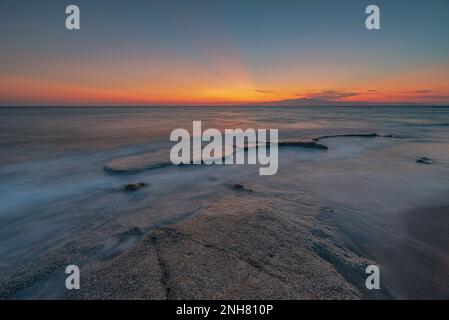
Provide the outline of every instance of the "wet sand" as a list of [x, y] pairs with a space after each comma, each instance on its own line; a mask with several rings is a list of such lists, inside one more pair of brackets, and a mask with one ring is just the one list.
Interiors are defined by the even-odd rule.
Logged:
[[396, 298], [403, 299], [445, 299], [449, 299], [449, 206], [437, 206], [435, 207], [422, 207], [401, 213], [400, 217], [405, 229], [405, 237], [391, 242], [391, 246], [382, 252], [385, 274], [391, 285], [390, 289]]

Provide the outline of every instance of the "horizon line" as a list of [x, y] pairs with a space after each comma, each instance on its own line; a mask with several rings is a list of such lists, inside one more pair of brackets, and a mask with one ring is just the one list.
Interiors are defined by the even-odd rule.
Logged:
[[405, 104], [404, 105], [398, 104], [382, 104], [378, 105], [316, 105], [304, 106], [298, 105], [298, 106], [254, 105], [0, 105], [0, 108], [191, 108], [189, 107], [196, 108], [224, 107], [239, 108], [323, 108], [321, 107], [330, 108], [371, 108], [375, 107], [404, 108], [404, 107], [411, 108], [422, 108], [426, 107], [437, 108], [448, 108], [449, 104], [447, 105], [413, 104], [409, 105]]

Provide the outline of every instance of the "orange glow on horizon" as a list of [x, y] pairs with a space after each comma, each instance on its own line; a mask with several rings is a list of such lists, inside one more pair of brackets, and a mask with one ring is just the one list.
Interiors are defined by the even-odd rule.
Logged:
[[[18, 105], [188, 105], [236, 105], [295, 99], [315, 98], [326, 101], [388, 103], [395, 102], [424, 103], [449, 103], [449, 65], [434, 65], [393, 74], [380, 79], [372, 79], [368, 77], [362, 86], [343, 86], [335, 80], [331, 83], [328, 79], [339, 79], [336, 74], [330, 73], [328, 78], [320, 85], [316, 78], [310, 86], [296, 85], [296, 81], [281, 84], [264, 82], [261, 86], [254, 78], [235, 53], [221, 56], [214, 55], [215, 59], [209, 59], [207, 68], [173, 57], [173, 71], [154, 69], [144, 70], [139, 73], [135, 73], [136, 67], [127, 66], [132, 70], [127, 75], [124, 69], [120, 77], [113, 74], [118, 70], [111, 70], [105, 73], [90, 71], [84, 73], [71, 67], [67, 68], [72, 72], [71, 82], [34, 76], [0, 75], [0, 100], [3, 105], [13, 104]], [[146, 72], [152, 76], [145, 76]]]

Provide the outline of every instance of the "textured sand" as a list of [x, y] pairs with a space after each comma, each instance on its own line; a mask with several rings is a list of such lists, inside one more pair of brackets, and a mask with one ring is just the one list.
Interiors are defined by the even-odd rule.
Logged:
[[[325, 260], [324, 256], [331, 258], [341, 268], [352, 273], [355, 280], [365, 262], [349, 252], [335, 246], [328, 241], [325, 231], [319, 236], [311, 235], [312, 230], [306, 226], [271, 213], [269, 208], [261, 208], [260, 203], [254, 204], [247, 202], [245, 206], [230, 200], [221, 200], [203, 214], [193, 220], [175, 225], [158, 229], [148, 235], [134, 248], [107, 262], [92, 264], [83, 270], [83, 289], [68, 297], [73, 298], [102, 299], [128, 299], [132, 298], [145, 299], [356, 299], [362, 296], [360, 292], [342, 276], [330, 262]], [[259, 207], [255, 212], [248, 212], [247, 207]], [[313, 233], [320, 234], [319, 229], [314, 229]]]
[[[355, 255], [336, 237], [334, 228], [329, 223], [333, 211], [324, 209], [318, 212], [299, 214], [297, 218], [275, 214], [270, 202], [252, 198], [243, 192], [240, 196], [223, 198], [212, 205], [199, 216], [192, 220], [156, 229], [142, 236], [138, 244], [119, 254], [93, 261], [87, 257], [94, 255], [99, 249], [96, 235], [89, 235], [69, 246], [64, 246], [26, 266], [11, 279], [4, 280], [0, 288], [0, 297], [5, 298], [124, 299], [355, 299], [367, 297], [363, 290], [366, 267], [370, 262]], [[67, 291], [64, 287], [64, 267], [72, 261], [86, 262], [81, 264], [81, 291]], [[139, 234], [138, 229], [129, 232]]]

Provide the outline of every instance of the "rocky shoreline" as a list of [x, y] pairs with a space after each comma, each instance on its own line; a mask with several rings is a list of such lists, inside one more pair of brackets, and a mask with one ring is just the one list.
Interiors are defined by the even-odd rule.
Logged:
[[[360, 287], [364, 284], [364, 267], [368, 262], [334, 241], [331, 229], [322, 229], [311, 220], [301, 223], [272, 213], [267, 202], [262, 206], [247, 199], [245, 207], [234, 200], [222, 199], [206, 212], [192, 220], [156, 229], [145, 236], [141, 242], [133, 248], [108, 261], [91, 264], [82, 269], [82, 290], [70, 292], [65, 298], [72, 299], [358, 299], [367, 297]], [[320, 215], [333, 214], [328, 211], [321, 211]], [[244, 208], [258, 207], [254, 212]]]
[[[334, 211], [324, 208], [318, 211], [305, 212], [297, 217], [288, 217], [275, 213], [270, 202], [254, 197], [249, 193], [237, 193], [237, 197], [221, 198], [196, 218], [173, 225], [158, 228], [145, 234], [133, 229], [132, 234], [140, 236], [137, 244], [120, 253], [92, 261], [86, 258], [99, 251], [98, 244], [93, 236], [60, 248], [27, 265], [12, 278], [1, 282], [0, 295], [2, 299], [40, 298], [87, 299], [312, 299], [357, 299], [370, 298], [364, 289], [365, 269], [370, 262], [351, 251], [338, 237], [330, 222]], [[80, 262], [81, 276], [81, 290], [68, 291], [64, 287], [64, 266], [74, 261]]]

